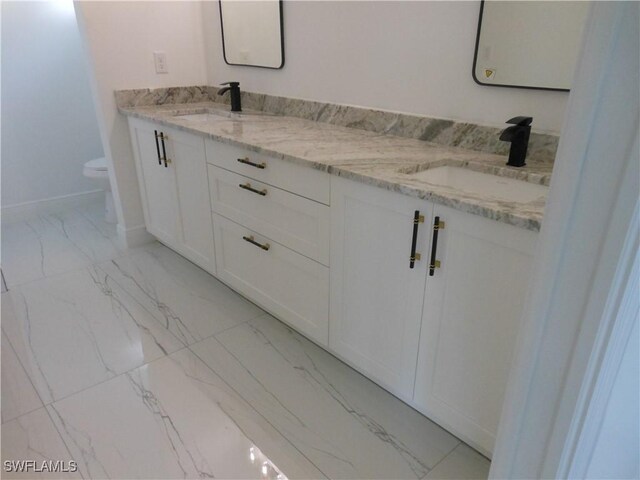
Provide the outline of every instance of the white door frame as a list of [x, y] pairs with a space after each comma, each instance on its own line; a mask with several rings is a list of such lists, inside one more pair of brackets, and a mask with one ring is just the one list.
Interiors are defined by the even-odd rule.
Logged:
[[540, 234], [533, 275], [506, 395], [490, 474], [490, 478], [562, 478], [585, 475], [588, 457], [594, 446], [604, 411], [628, 336], [638, 311], [638, 199], [640, 168], [638, 144], [640, 79], [639, 50], [639, 4], [635, 2], [594, 2], [586, 28], [582, 52], [570, 97], [554, 170], [544, 221]]

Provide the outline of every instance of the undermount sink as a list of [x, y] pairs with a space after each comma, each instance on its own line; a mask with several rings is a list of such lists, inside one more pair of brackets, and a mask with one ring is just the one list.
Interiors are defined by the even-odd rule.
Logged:
[[190, 122], [199, 123], [206, 123], [215, 121], [247, 118], [268, 115], [263, 112], [234, 112], [222, 110], [212, 110], [207, 112], [184, 114], [178, 114], [174, 116]]
[[407, 174], [412, 178], [421, 180], [431, 184], [454, 188], [473, 194], [494, 198], [498, 200], [525, 203], [540, 199], [547, 196], [548, 190], [547, 186], [536, 184], [521, 180], [490, 174], [478, 172], [464, 168], [449, 166], [443, 166], [423, 170], [415, 173]]

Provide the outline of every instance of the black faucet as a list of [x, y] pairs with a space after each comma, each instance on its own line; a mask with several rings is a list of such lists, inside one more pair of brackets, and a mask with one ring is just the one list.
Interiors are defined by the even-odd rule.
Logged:
[[507, 165], [517, 167], [522, 167], [526, 165], [525, 161], [531, 129], [532, 117], [519, 116], [509, 119], [506, 123], [515, 125], [506, 128], [500, 135], [499, 139], [503, 141], [511, 142], [511, 146]]
[[239, 82], [228, 82], [221, 84], [221, 86], [228, 85], [227, 87], [218, 90], [218, 95], [222, 95], [228, 91], [230, 91], [231, 109], [232, 112], [241, 112], [241, 94], [239, 86]]

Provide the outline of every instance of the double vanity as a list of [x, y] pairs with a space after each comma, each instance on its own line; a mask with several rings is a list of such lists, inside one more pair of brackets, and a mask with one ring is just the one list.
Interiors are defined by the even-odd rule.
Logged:
[[521, 169], [505, 167], [505, 156], [445, 146], [418, 140], [257, 111], [231, 113], [225, 105], [201, 103], [119, 107], [128, 118], [147, 230], [163, 242], [486, 455], [491, 456], [532, 263], [534, 247], [543, 212], [551, 169], [532, 166]]

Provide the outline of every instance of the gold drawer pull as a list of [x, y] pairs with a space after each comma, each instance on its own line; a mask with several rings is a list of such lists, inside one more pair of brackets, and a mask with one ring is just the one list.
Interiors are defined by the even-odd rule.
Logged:
[[266, 168], [266, 164], [265, 162], [259, 163], [255, 163], [250, 161], [248, 157], [243, 157], [245, 158], [238, 158], [237, 161], [244, 164], [260, 169], [264, 169]]
[[267, 192], [267, 190], [266, 189], [260, 190], [254, 189], [251, 185], [251, 184], [247, 182], [246, 184], [239, 184], [239, 187], [243, 189], [247, 190], [262, 196], [266, 196]]
[[266, 251], [270, 250], [270, 245], [269, 243], [261, 244], [259, 242], [255, 241], [253, 236], [243, 236], [242, 238], [249, 243], [250, 243]]

